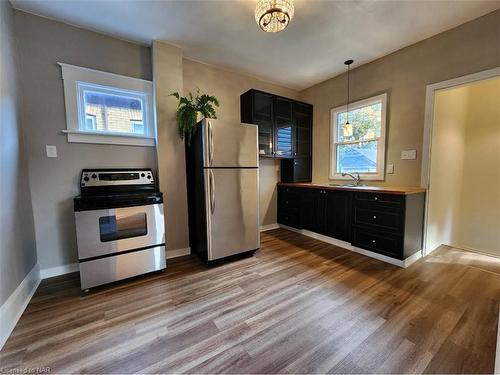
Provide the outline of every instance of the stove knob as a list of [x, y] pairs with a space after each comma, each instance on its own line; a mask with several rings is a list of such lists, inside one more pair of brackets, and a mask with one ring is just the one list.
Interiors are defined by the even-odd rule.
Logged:
[[92, 176], [91, 176], [94, 180], [95, 178], [96, 180], [97, 176], [96, 174], [92, 174]]
[[145, 173], [141, 173], [141, 177], [145, 177]]
[[147, 178], [150, 179], [151, 179], [151, 175], [148, 175]]
[[89, 177], [87, 176], [86, 175], [83, 179], [85, 180], [83, 181], [89, 181]]

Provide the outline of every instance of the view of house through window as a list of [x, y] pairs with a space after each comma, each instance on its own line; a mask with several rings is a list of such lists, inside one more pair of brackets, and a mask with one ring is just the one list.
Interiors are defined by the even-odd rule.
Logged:
[[141, 98], [118, 94], [89, 90], [85, 89], [83, 93], [85, 117], [85, 130], [89, 130], [106, 132], [129, 133], [144, 135], [145, 131], [143, 118], [144, 108], [143, 100]]
[[378, 178], [383, 176], [385, 133], [385, 94], [377, 97], [353, 103], [348, 114], [345, 106], [332, 111], [332, 132], [333, 138], [332, 151], [331, 178], [339, 177], [343, 173], [358, 173], [366, 178]]

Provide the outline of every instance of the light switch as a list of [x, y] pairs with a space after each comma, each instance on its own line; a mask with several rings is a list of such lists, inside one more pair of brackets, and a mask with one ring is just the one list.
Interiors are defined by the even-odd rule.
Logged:
[[417, 151], [415, 150], [405, 150], [401, 151], [401, 159], [404, 160], [413, 160], [417, 158]]
[[46, 153], [47, 157], [52, 158], [56, 158], [57, 156], [57, 149], [55, 145], [46, 145]]
[[393, 174], [394, 172], [394, 164], [387, 164], [387, 173], [389, 174]]

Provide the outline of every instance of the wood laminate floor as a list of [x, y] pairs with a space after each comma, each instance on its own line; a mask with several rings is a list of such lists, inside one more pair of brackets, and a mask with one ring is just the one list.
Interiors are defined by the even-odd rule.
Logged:
[[208, 268], [192, 256], [169, 261], [167, 271], [81, 294], [77, 273], [43, 281], [0, 354], [1, 368], [49, 368], [49, 372], [80, 373], [426, 373], [493, 373], [500, 294], [500, 260], [444, 247], [405, 270], [292, 232], [280, 229], [262, 234], [262, 247], [255, 256], [215, 267]]

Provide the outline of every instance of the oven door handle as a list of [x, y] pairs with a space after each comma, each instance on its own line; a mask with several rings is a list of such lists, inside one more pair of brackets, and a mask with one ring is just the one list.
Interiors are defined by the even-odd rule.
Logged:
[[210, 188], [210, 209], [212, 214], [214, 213], [215, 209], [215, 182], [214, 175], [212, 170], [209, 170]]

